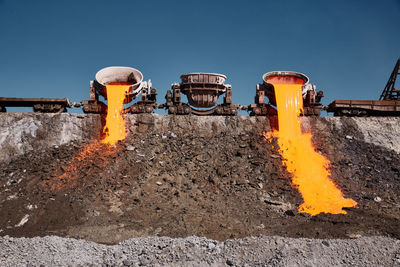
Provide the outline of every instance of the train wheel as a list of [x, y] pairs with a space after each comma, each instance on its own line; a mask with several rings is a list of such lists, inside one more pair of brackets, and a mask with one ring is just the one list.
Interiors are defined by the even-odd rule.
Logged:
[[346, 109], [344, 109], [338, 108], [340, 109], [336, 109], [335, 113], [334, 111], [334, 116], [350, 116], [350, 111]]

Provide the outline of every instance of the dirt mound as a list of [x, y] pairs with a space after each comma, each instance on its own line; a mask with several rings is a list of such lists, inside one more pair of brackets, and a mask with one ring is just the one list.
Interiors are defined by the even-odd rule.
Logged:
[[183, 237], [194, 235], [220, 240], [260, 235], [277, 235], [287, 237], [326, 238], [351, 238], [361, 236], [381, 235], [400, 238], [400, 169], [398, 165], [400, 155], [394, 150], [365, 141], [363, 133], [354, 121], [343, 119], [339, 124], [328, 119], [311, 119], [304, 123], [314, 134], [314, 143], [317, 149], [331, 161], [332, 177], [344, 194], [358, 202], [358, 208], [349, 209], [346, 215], [321, 214], [313, 217], [297, 212], [297, 208], [302, 202], [301, 196], [290, 184], [290, 177], [283, 166], [275, 143], [267, 143], [262, 134], [270, 129], [267, 120], [251, 118], [203, 118], [163, 116], [130, 116], [128, 138], [111, 148], [88, 139], [84, 139], [46, 147], [14, 156], [8, 164], [0, 165], [0, 212], [0, 234], [21, 237], [52, 235], [82, 238], [103, 243], [115, 243], [134, 237], [156, 236]]

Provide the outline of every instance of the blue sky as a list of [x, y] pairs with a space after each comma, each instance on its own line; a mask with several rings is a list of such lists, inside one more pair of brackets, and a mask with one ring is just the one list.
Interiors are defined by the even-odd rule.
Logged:
[[151, 79], [158, 92], [158, 103], [163, 103], [165, 94], [172, 82], [179, 82], [179, 74], [191, 72], [215, 72], [227, 75], [227, 83], [232, 84], [234, 102], [246, 105], [253, 103], [256, 84], [261, 82], [262, 73], [277, 70], [289, 70], [302, 72], [310, 77], [310, 82], [325, 92], [324, 104], [328, 104], [335, 99], [378, 99], [400, 54], [400, 0], [363, 1], [347, 0], [330, 1], [310, 0], [276, 1], [151, 1], [58, 0], [0, 0], [0, 96], [15, 97], [66, 97], [74, 101], [86, 100], [89, 96], [89, 82], [100, 68], [111, 66], [129, 66], [139, 69], [146, 80]]

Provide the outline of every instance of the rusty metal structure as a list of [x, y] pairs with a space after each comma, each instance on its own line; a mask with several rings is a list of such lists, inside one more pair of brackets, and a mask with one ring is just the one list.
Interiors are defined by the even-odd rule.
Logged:
[[[303, 111], [302, 115], [307, 116], [319, 116], [322, 108], [321, 99], [323, 96], [323, 91], [316, 92], [316, 86], [309, 83], [309, 78], [305, 75], [297, 72], [287, 71], [276, 71], [263, 74], [263, 84], [257, 84], [256, 89], [255, 103], [248, 106], [247, 108], [250, 112], [250, 116], [273, 116], [277, 114], [277, 112], [275, 108], [276, 104], [274, 88], [274, 84], [302, 84], [303, 106]], [[269, 104], [265, 103], [265, 97], [269, 98]]]
[[[181, 75], [181, 83], [176, 83], [172, 84], [172, 88], [166, 93], [164, 108], [168, 109], [168, 114], [185, 115], [193, 114], [196, 115], [222, 115], [229, 116], [236, 115], [240, 105], [232, 103], [232, 87], [228, 84], [223, 84], [226, 80], [226, 76], [221, 74], [211, 73], [189, 73]], [[225, 94], [222, 104], [218, 104], [218, 97], [223, 94]], [[182, 103], [182, 94], [186, 95], [189, 103]]]
[[379, 100], [336, 100], [329, 104], [327, 108], [327, 112], [333, 112], [335, 116], [400, 116], [400, 90], [395, 88], [397, 78], [400, 74], [400, 57], [396, 63], [394, 68], [384, 89], [381, 94]]
[[397, 78], [400, 74], [400, 59], [399, 57], [395, 66], [387, 83], [379, 99], [380, 100], [400, 100], [400, 90], [395, 88], [396, 80]]
[[400, 115], [400, 100], [396, 101], [397, 100], [336, 100], [328, 105], [327, 112], [333, 112], [335, 116], [393, 116]]
[[156, 89], [152, 87], [151, 81], [143, 81], [143, 75], [139, 70], [129, 67], [107, 67], [98, 71], [95, 77], [96, 79], [90, 82], [90, 99], [82, 102], [84, 113], [96, 113], [98, 114], [107, 112], [107, 105], [103, 102], [99, 100], [99, 96], [102, 96], [107, 101], [107, 90], [106, 85], [110, 83], [122, 82], [131, 84], [130, 88], [125, 98], [124, 103], [127, 104], [132, 102], [139, 95], [141, 95], [140, 100], [128, 107], [124, 107], [124, 113], [136, 114], [143, 113], [152, 113], [157, 106], [156, 101], [156, 97], [157, 93]]
[[[321, 105], [322, 91], [316, 91], [315, 85], [309, 83], [309, 78], [302, 73], [287, 71], [276, 71], [265, 73], [262, 77], [263, 83], [256, 86], [255, 102], [247, 107], [232, 103], [232, 86], [225, 83], [227, 77], [221, 74], [213, 73], [188, 73], [180, 76], [182, 82], [172, 84], [171, 90], [167, 91], [164, 104], [156, 104], [157, 93], [150, 80], [143, 82], [143, 75], [139, 70], [129, 67], [107, 67], [97, 72], [94, 80], [90, 82], [90, 99], [77, 103], [65, 98], [60, 99], [44, 98], [20, 98], [0, 97], [0, 112], [6, 112], [8, 107], [32, 107], [34, 112], [49, 113], [67, 112], [67, 108], [83, 107], [83, 113], [103, 114], [107, 112], [107, 105], [98, 98], [107, 99], [107, 84], [114, 83], [127, 83], [131, 86], [125, 97], [124, 104], [131, 106], [125, 106], [123, 112], [132, 114], [147, 113], [153, 113], [156, 108], [168, 109], [168, 114], [181, 115], [212, 115], [235, 116], [239, 110], [247, 110], [251, 116], [277, 116], [274, 84], [302, 84], [303, 116], [319, 116], [321, 111], [333, 112], [335, 116], [400, 116], [400, 91], [396, 85], [397, 79], [400, 74], [400, 57], [396, 63], [387, 83], [380, 96], [379, 100], [335, 100], [327, 106]], [[224, 94], [222, 103], [218, 103], [218, 98]], [[187, 103], [181, 100], [183, 96], [187, 97]], [[132, 102], [139, 97], [138, 102]]]
[[8, 107], [32, 107], [34, 112], [47, 113], [56, 113], [67, 112], [67, 108], [78, 107], [82, 105], [79, 103], [75, 103], [66, 98], [61, 99], [41, 98], [14, 98], [0, 97], [0, 112], [6, 112]]

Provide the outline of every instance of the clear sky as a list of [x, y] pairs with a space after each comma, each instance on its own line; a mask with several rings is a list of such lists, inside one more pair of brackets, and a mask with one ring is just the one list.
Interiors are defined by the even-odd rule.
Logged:
[[163, 103], [165, 94], [172, 83], [179, 82], [180, 74], [191, 72], [213, 72], [226, 74], [228, 83], [232, 85], [234, 102], [244, 105], [253, 104], [256, 84], [261, 82], [262, 73], [277, 70], [289, 70], [301, 72], [309, 76], [312, 83], [326, 94], [322, 104], [328, 104], [335, 99], [378, 99], [400, 54], [400, 0], [366, 1], [346, 0], [324, 1], [319, 0], [265, 1], [188, 1], [80, 0], [0, 0], [0, 96], [15, 97], [66, 97], [74, 101], [89, 99], [89, 82], [101, 68], [109, 66], [130, 66], [140, 70], [146, 80], [150, 78], [158, 92], [158, 103]]

